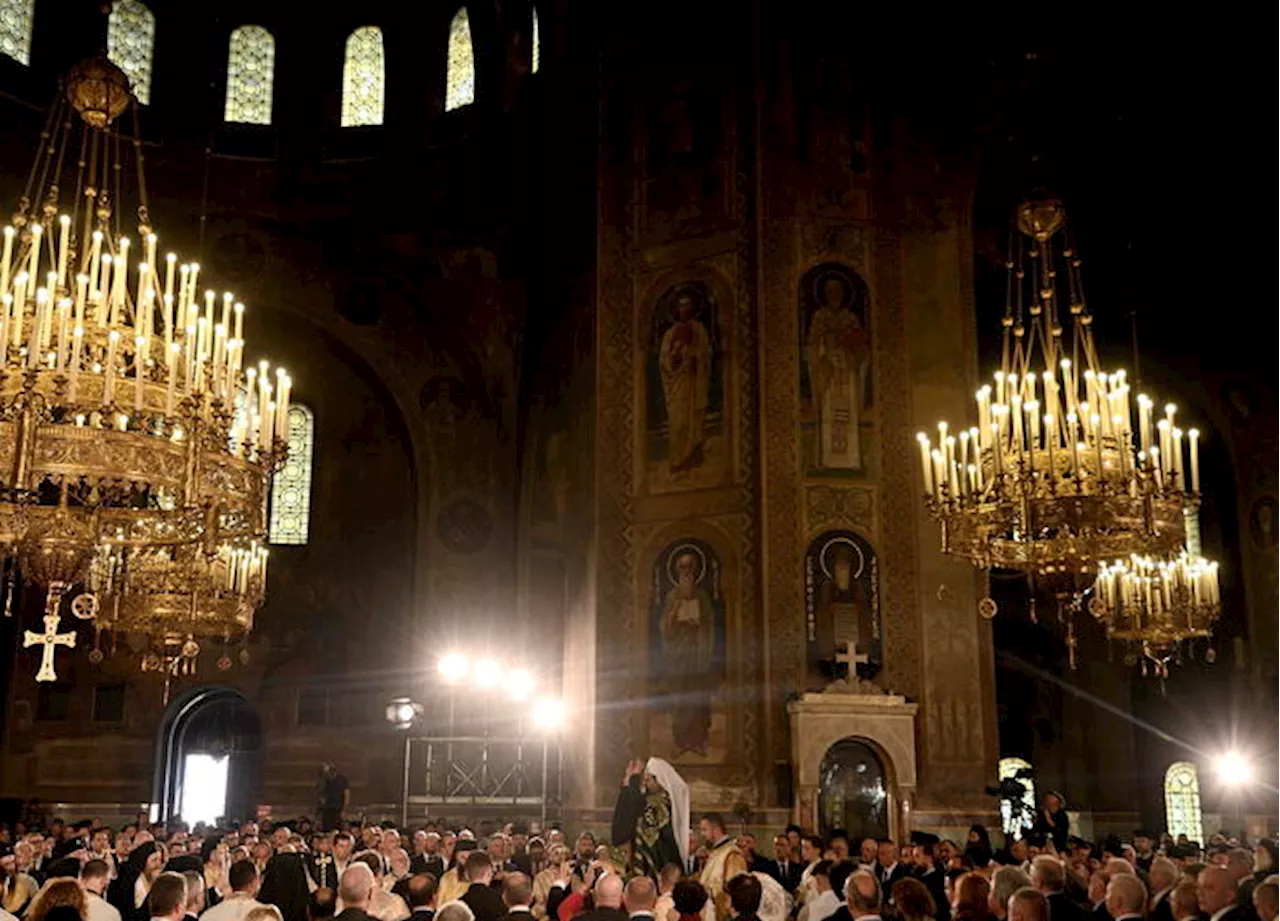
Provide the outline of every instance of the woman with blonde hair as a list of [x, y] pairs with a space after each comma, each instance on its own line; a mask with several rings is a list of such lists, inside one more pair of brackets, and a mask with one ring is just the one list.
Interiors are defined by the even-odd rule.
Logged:
[[[54, 909], [66, 907], [75, 909], [81, 919], [86, 919], [88, 909], [86, 892], [77, 879], [64, 877], [50, 880], [41, 888], [24, 917], [28, 921], [45, 921]], [[69, 912], [58, 912], [58, 917], [69, 917]]]

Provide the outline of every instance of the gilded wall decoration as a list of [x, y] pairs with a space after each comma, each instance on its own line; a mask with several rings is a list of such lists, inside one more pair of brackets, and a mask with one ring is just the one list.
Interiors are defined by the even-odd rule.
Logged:
[[[865, 538], [853, 531], [833, 530], [821, 534], [811, 542], [805, 555], [804, 588], [806, 636], [809, 680], [814, 689], [845, 675], [847, 666], [849, 678], [872, 678], [880, 670], [883, 659], [883, 625], [881, 621], [879, 563], [875, 550]], [[848, 652], [846, 644], [852, 644], [857, 659], [852, 664], [837, 660]]]
[[901, 384], [908, 380], [906, 314], [902, 296], [903, 274], [902, 241], [896, 228], [887, 226], [877, 230], [875, 241], [875, 274], [877, 282], [879, 320], [877, 324], [877, 382], [895, 382], [895, 386], [878, 386], [881, 460], [880, 493], [881, 551], [887, 563], [882, 571], [882, 604], [885, 615], [883, 684], [911, 697], [919, 697], [922, 687], [922, 663], [917, 576], [915, 487], [910, 452], [913, 445], [907, 387]]
[[645, 474], [650, 492], [663, 492], [716, 485], [724, 480], [730, 468], [730, 442], [726, 413], [723, 311], [715, 290], [703, 280], [691, 280], [670, 285], [659, 296], [652, 310], [644, 359], [645, 433]]
[[725, 601], [720, 557], [707, 542], [694, 538], [680, 538], [667, 545], [652, 563], [652, 596], [650, 610], [650, 701], [655, 712], [651, 720], [651, 738], [678, 763], [692, 757], [722, 762], [727, 751], [727, 715], [721, 705], [713, 740], [713, 703], [724, 688], [726, 643]]
[[873, 459], [872, 440], [875, 395], [873, 383], [869, 288], [861, 276], [844, 265], [829, 262], [813, 267], [801, 278], [799, 292], [800, 316], [800, 433], [805, 473], [812, 476], [847, 476], [867, 473]]
[[811, 485], [805, 487], [805, 504], [808, 529], [828, 528], [837, 525], [857, 524], [865, 531], [875, 533], [875, 492], [870, 488], [820, 485]]

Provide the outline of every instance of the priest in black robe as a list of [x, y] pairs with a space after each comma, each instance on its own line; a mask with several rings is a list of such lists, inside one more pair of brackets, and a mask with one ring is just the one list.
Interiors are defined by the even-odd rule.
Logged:
[[687, 868], [687, 850], [690, 824], [688, 787], [672, 766], [660, 758], [650, 758], [646, 764], [636, 759], [628, 763], [612, 819], [612, 841], [615, 846], [631, 845], [631, 872], [658, 880], [664, 867], [671, 863]]

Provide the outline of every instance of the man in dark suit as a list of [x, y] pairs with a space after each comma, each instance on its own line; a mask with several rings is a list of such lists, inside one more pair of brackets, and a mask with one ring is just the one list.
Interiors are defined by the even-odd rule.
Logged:
[[373, 921], [368, 912], [376, 883], [372, 870], [365, 863], [357, 862], [346, 868], [341, 875], [339, 885], [339, 899], [344, 906], [343, 911], [334, 917], [334, 921]]
[[946, 891], [946, 878], [943, 868], [938, 866], [936, 858], [936, 850], [939, 840], [937, 836], [927, 832], [913, 832], [911, 838], [916, 848], [916, 878], [928, 888], [936, 907], [935, 921], [950, 921], [950, 904]]
[[878, 848], [876, 877], [886, 902], [891, 901], [890, 893], [893, 884], [909, 875], [909, 868], [904, 864], [898, 862], [898, 847], [891, 839], [883, 838], [878, 840]]
[[1201, 913], [1211, 921], [1238, 921], [1242, 914], [1242, 909], [1237, 905], [1238, 888], [1234, 879], [1227, 869], [1218, 865], [1212, 865], [1201, 871], [1197, 881], [1197, 892]]
[[772, 876], [789, 893], [793, 893], [798, 889], [805, 866], [797, 860], [792, 859], [790, 840], [786, 835], [777, 835], [774, 840], [774, 859], [764, 864], [760, 869]]
[[438, 883], [436, 877], [428, 873], [420, 873], [412, 876], [408, 882], [406, 899], [411, 911], [411, 921], [430, 921], [434, 918]]
[[1107, 910], [1115, 921], [1143, 921], [1148, 899], [1146, 887], [1137, 876], [1131, 873], [1115, 873], [1107, 884], [1105, 903]]
[[622, 908], [623, 885], [622, 879], [614, 873], [606, 873], [597, 879], [593, 888], [593, 897], [594, 907], [578, 916], [574, 921], [628, 921], [628, 913]]
[[1086, 908], [1066, 895], [1066, 871], [1064, 866], [1057, 858], [1047, 855], [1040, 855], [1033, 859], [1031, 867], [1031, 878], [1033, 884], [1047, 899], [1053, 921], [1089, 921], [1089, 913]]
[[533, 896], [531, 879], [521, 871], [514, 871], [506, 874], [503, 881], [501, 897], [506, 910], [502, 917], [503, 921], [532, 921], [532, 908]]
[[460, 899], [472, 910], [476, 921], [496, 921], [506, 914], [506, 908], [498, 891], [491, 887], [494, 869], [489, 853], [473, 850], [467, 857], [464, 869], [469, 887]]
[[1151, 893], [1151, 898], [1148, 915], [1150, 921], [1175, 921], [1172, 908], [1171, 895], [1174, 886], [1178, 883], [1181, 874], [1176, 864], [1170, 858], [1157, 856], [1152, 858], [1148, 871], [1148, 877]]
[[410, 865], [410, 872], [414, 874], [429, 873], [438, 881], [443, 875], [446, 869], [444, 859], [440, 852], [441, 838], [438, 833], [421, 830], [414, 833], [413, 840], [414, 853]]

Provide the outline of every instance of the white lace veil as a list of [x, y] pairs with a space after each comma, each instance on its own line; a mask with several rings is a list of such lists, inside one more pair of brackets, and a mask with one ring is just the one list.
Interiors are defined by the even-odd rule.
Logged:
[[688, 865], [688, 844], [690, 829], [690, 795], [686, 783], [671, 765], [663, 759], [652, 757], [647, 760], [645, 769], [668, 794], [671, 804], [672, 832], [683, 863], [682, 871], [686, 870]]

